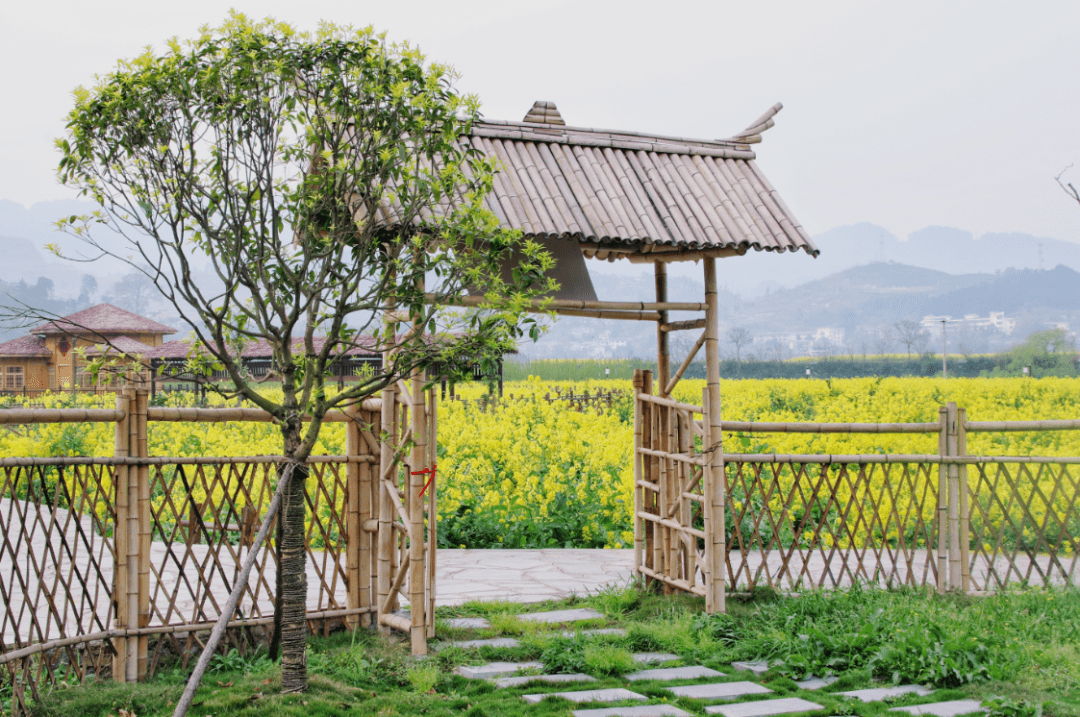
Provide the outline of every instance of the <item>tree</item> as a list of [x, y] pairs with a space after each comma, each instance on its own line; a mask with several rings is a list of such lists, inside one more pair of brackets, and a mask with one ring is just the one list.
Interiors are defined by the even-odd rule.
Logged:
[[779, 337], [775, 337], [770, 340], [769, 346], [774, 360], [778, 362], [783, 361], [786, 355], [788, 347], [787, 343]]
[[141, 271], [134, 271], [125, 275], [113, 285], [110, 299], [115, 302], [122, 308], [126, 309], [136, 314], [141, 314], [146, 311], [150, 299], [158, 294], [156, 287], [149, 277]]
[[1055, 177], [1055, 179], [1059, 185], [1066, 194], [1079, 204], [1080, 204], [1080, 191], [1071, 183], [1063, 182], [1061, 178], [1072, 165], [1070, 165]]
[[744, 327], [734, 327], [725, 332], [729, 342], [733, 344], [735, 351], [735, 355], [737, 364], [741, 363], [740, 355], [742, 347], [746, 346], [752, 343], [752, 336], [749, 330]]
[[1061, 328], [1031, 333], [1022, 343], [1010, 350], [1008, 362], [1003, 374], [1013, 376], [1020, 375], [1024, 367], [1030, 367], [1030, 376], [1035, 377], [1055, 376], [1064, 377], [1073, 377], [1077, 375], [1077, 353], [1074, 339]]
[[[271, 414], [280, 425], [285, 466], [280, 475], [279, 584], [274, 647], [280, 639], [283, 691], [306, 689], [305, 558], [304, 530], [306, 465], [327, 411], [357, 402], [434, 363], [456, 366], [461, 355], [493, 359], [524, 333], [526, 300], [553, 288], [543, 274], [552, 260], [539, 246], [503, 229], [483, 204], [496, 168], [461, 138], [478, 116], [478, 102], [454, 91], [452, 69], [427, 60], [410, 45], [391, 45], [372, 31], [324, 25], [312, 36], [271, 20], [254, 22], [234, 12], [220, 28], [203, 28], [199, 37], [185, 45], [172, 40], [163, 54], [147, 53], [120, 66], [91, 89], [78, 89], [60, 149], [59, 177], [101, 205], [94, 215], [62, 219], [60, 227], [86, 240], [99, 254], [121, 258], [152, 282], [194, 332], [197, 350], [189, 371], [223, 370], [228, 380], [209, 387], [228, 396], [241, 396]], [[335, 395], [326, 389], [332, 365], [357, 346], [392, 353], [381, 370], [362, 377]], [[266, 340], [281, 380], [281, 400], [258, 391], [238, 358], [245, 344]], [[440, 307], [467, 289], [489, 296], [487, 309], [455, 314]], [[100, 224], [126, 237], [128, 255], [115, 252], [93, 237]], [[499, 278], [499, 262], [513, 252], [521, 258], [509, 286]], [[193, 279], [195, 268], [207, 262], [220, 283], [212, 288]], [[404, 316], [412, 326], [397, 330]]]
[[80, 291], [78, 299], [78, 303], [88, 303], [93, 295], [97, 293], [98, 287], [97, 279], [91, 274], [83, 274], [81, 278]]
[[909, 319], [897, 321], [894, 325], [899, 342], [905, 346], [909, 359], [914, 348], [916, 354], [922, 353], [928, 344], [929, 338], [928, 334], [924, 331], [920, 323]]
[[874, 339], [874, 349], [881, 355], [889, 353], [894, 344], [894, 338], [890, 327], [883, 327]]

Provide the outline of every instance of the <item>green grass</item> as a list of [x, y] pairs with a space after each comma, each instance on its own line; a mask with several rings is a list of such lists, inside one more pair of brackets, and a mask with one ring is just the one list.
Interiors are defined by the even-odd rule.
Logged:
[[[496, 660], [519, 661], [544, 659], [551, 671], [589, 673], [599, 680], [588, 688], [624, 687], [624, 673], [638, 669], [630, 654], [641, 651], [673, 652], [686, 664], [704, 664], [728, 674], [718, 681], [748, 679], [730, 668], [733, 660], [769, 659], [776, 664], [762, 681], [779, 696], [800, 696], [825, 705], [819, 715], [884, 717], [891, 706], [961, 698], [993, 700], [991, 717], [1035, 717], [1039, 706], [1047, 717], [1080, 717], [1080, 591], [1016, 590], [984, 598], [944, 596], [918, 591], [851, 590], [783, 597], [765, 590], [745, 599], [729, 598], [727, 615], [705, 616], [701, 599], [621, 587], [583, 598], [523, 606], [510, 603], [473, 603], [439, 610], [439, 620], [454, 616], [485, 616], [494, 627], [474, 630], [450, 630], [438, 623], [438, 638], [471, 639], [514, 633], [522, 643], [518, 648], [444, 649], [421, 661], [410, 656], [406, 638], [385, 638], [367, 629], [311, 639], [309, 650], [310, 689], [302, 695], [280, 695], [280, 669], [260, 655], [218, 657], [197, 696], [192, 715], [236, 716], [307, 715], [461, 715], [499, 717], [568, 715], [570, 704], [556, 699], [528, 706], [520, 695], [554, 689], [536, 684], [506, 689], [452, 675], [454, 667]], [[51, 689], [34, 708], [33, 715], [119, 715], [120, 708], [141, 717], [170, 714], [187, 675], [168, 666], [146, 685], [117, 685], [107, 681]], [[606, 615], [591, 627], [626, 627], [627, 636], [560, 635], [569, 626], [528, 623], [513, 618], [521, 610], [534, 611], [588, 605]], [[908, 696], [897, 702], [862, 704], [835, 693], [870, 686], [874, 677], [889, 682], [894, 679], [937, 685], [933, 697]], [[704, 702], [672, 698], [659, 682], [635, 682], [632, 688], [656, 701], [666, 700], [696, 715], [703, 715]], [[800, 691], [794, 681], [808, 672], [840, 674], [840, 681], [820, 692]], [[584, 689], [568, 684], [557, 689]]]

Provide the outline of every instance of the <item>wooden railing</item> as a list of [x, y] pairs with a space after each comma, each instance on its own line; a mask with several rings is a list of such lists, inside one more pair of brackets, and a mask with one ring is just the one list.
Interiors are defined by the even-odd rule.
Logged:
[[1080, 457], [968, 456], [965, 436], [972, 431], [1041, 431], [1080, 430], [1080, 421], [970, 422], [955, 403], [940, 408], [938, 422], [897, 424], [719, 422], [724, 433], [938, 434], [939, 452], [926, 455], [797, 455], [721, 453], [724, 468], [723, 507], [710, 521], [704, 508], [709, 487], [701, 476], [707, 457], [701, 450], [707, 408], [655, 396], [647, 390], [649, 376], [642, 376], [636, 400], [635, 449], [636, 458], [635, 563], [637, 574], [666, 588], [708, 596], [709, 545], [723, 545], [723, 554], [712, 558], [723, 573], [723, 591], [746, 591], [762, 585], [781, 590], [838, 587], [860, 582], [891, 586], [930, 586], [979, 594], [1014, 584], [1080, 585]]

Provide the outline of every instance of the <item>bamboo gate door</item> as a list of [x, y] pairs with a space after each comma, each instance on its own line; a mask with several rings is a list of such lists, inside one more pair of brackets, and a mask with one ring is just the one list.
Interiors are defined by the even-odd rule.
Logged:
[[[369, 549], [378, 628], [385, 633], [392, 628], [410, 634], [412, 654], [427, 654], [427, 638], [434, 637], [434, 614], [436, 591], [437, 499], [437, 393], [433, 387], [424, 388], [424, 377], [417, 375], [410, 380], [411, 386], [402, 381], [384, 391], [382, 398], [378, 473], [362, 484], [360, 509], [367, 539], [375, 542], [374, 550]], [[410, 602], [408, 617], [399, 612], [402, 597]]]

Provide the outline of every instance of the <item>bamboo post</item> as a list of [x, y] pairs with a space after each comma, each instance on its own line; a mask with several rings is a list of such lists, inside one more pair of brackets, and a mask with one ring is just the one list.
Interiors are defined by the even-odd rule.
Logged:
[[[359, 456], [363, 446], [359, 425], [360, 413], [358, 404], [352, 404], [344, 410], [349, 420], [345, 423], [346, 443], [346, 536], [345, 534], [347, 608], [354, 609], [368, 606], [370, 599], [370, 585], [366, 585], [368, 594], [364, 596], [365, 581], [362, 568], [366, 568], [369, 558], [363, 551], [363, 541], [365, 534], [362, 528], [362, 512], [361, 507], [363, 488], [361, 484]], [[355, 628], [360, 622], [360, 615], [348, 615], [345, 621], [348, 628]]]
[[[649, 457], [650, 467], [650, 480], [656, 490], [651, 490], [653, 496], [649, 512], [659, 516], [664, 508], [664, 477], [663, 472], [664, 466], [659, 456], [653, 454]], [[652, 525], [652, 547], [653, 557], [652, 568], [659, 575], [664, 575], [664, 544], [665, 534], [662, 524], [654, 521], [649, 521]], [[649, 449], [659, 449], [662, 441], [661, 413], [663, 406], [652, 404], [649, 412], [650, 426], [650, 436]], [[664, 582], [665, 594], [667, 586]]]
[[[412, 374], [411, 385], [412, 406], [411, 412], [413, 444], [411, 450], [411, 469], [408, 477], [407, 502], [409, 514], [409, 595], [411, 626], [411, 650], [413, 655], [427, 655], [426, 633], [425, 586], [426, 578], [424, 540], [425, 531], [423, 507], [423, 498], [420, 494], [428, 478], [431, 466], [427, 462], [428, 441], [424, 395], [424, 373], [415, 369]], [[422, 333], [425, 322], [423, 315], [416, 315], [413, 321], [413, 329]], [[424, 279], [422, 273], [417, 281], [417, 289], [422, 294], [424, 287]]]
[[429, 392], [428, 411], [428, 451], [429, 459], [428, 463], [432, 470], [430, 486], [427, 491], [428, 507], [427, 517], [428, 525], [427, 556], [427, 635], [429, 639], [435, 637], [436, 565], [438, 537], [438, 518], [437, 513], [438, 479], [435, 473], [437, 462], [437, 440], [438, 398], [433, 390]]
[[[679, 476], [677, 494], [680, 501], [679, 524], [686, 526], [692, 526], [693, 508], [689, 498], [684, 497], [687, 492], [693, 471], [691, 465], [679, 462], [677, 468]], [[678, 411], [678, 432], [679, 452], [688, 456], [691, 454], [693, 443], [691, 425], [694, 415]], [[683, 548], [682, 568], [683, 576], [690, 586], [694, 586], [696, 571], [694, 557], [696, 550], [696, 538], [693, 542], [694, 550]]]
[[[937, 591], [942, 594], [947, 590], [948, 560], [948, 490], [947, 465], [943, 463], [939, 465], [938, 501], [936, 521], [937, 555]], [[948, 408], [942, 405], [939, 409], [940, 430], [939, 435], [939, 456], [948, 456]]]
[[[662, 326], [668, 322], [668, 314], [666, 310], [658, 311], [656, 334], [657, 332], [657, 371], [656, 380], [660, 395], [665, 397], [670, 377], [670, 362], [668, 333], [662, 330]], [[667, 302], [667, 265], [662, 262], [654, 262], [654, 271], [656, 302], [660, 304]]]
[[[138, 540], [137, 625], [140, 628], [148, 627], [150, 620], [150, 556], [152, 541], [152, 524], [150, 470], [149, 465], [143, 464], [136, 467], [138, 504], [137, 521]], [[149, 458], [148, 433], [148, 415], [149, 391], [145, 388], [138, 388], [136, 392], [136, 455], [141, 458]], [[140, 635], [137, 640], [137, 678], [140, 682], [146, 680], [148, 673], [148, 635]]]
[[393, 506], [388, 492], [397, 482], [395, 478], [397, 469], [393, 468], [394, 460], [394, 447], [397, 441], [397, 415], [396, 388], [393, 384], [384, 389], [382, 394], [381, 427], [380, 477], [378, 491], [378, 540], [377, 591], [378, 624], [380, 633], [389, 634], [390, 629], [382, 622], [383, 606], [388, 604], [391, 584], [392, 556], [394, 549]]
[[[970, 485], [968, 481], [968, 468], [966, 464], [958, 465], [959, 473], [959, 521], [961, 572], [961, 588], [966, 594], [970, 589], [970, 569], [971, 565], [969, 552], [971, 539], [969, 501]], [[962, 457], [967, 455], [966, 444], [966, 409], [958, 406], [957, 413], [957, 455]]]
[[[667, 517], [673, 508], [678, 509], [680, 488], [680, 463], [670, 459], [665, 459], [666, 469], [667, 510], [661, 512], [662, 517]], [[681, 540], [681, 532], [668, 526], [666, 530], [668, 536], [667, 547], [668, 551], [665, 561], [669, 578], [678, 579], [680, 566], [678, 556], [679, 547]], [[664, 451], [670, 453], [678, 452], [676, 431], [677, 419], [677, 410], [669, 407], [664, 409], [665, 426], [664, 426], [665, 444]]]
[[[656, 562], [656, 571], [669, 579], [675, 576], [671, 574], [672, 566], [670, 557], [671, 530], [666, 526], [659, 524], [658, 558]], [[670, 503], [670, 461], [661, 458], [658, 473], [659, 480], [658, 505], [658, 513], [662, 518], [667, 516]], [[669, 442], [668, 417], [670, 413], [670, 408], [663, 406], [657, 406], [654, 410], [657, 419], [655, 424], [657, 449], [666, 453], [670, 451]], [[664, 595], [669, 595], [673, 592], [670, 585], [666, 580], [663, 584]]]
[[[644, 532], [643, 519], [639, 516], [644, 510], [644, 490], [641, 484], [644, 479], [643, 464], [645, 456], [637, 451], [642, 446], [643, 428], [643, 404], [639, 397], [643, 390], [644, 372], [640, 369], [635, 369], [633, 379], [634, 401], [634, 453], [633, 458], [635, 507], [634, 512], [634, 573], [636, 578], [641, 575], [640, 569], [643, 565]], [[544, 397], [550, 402], [549, 394]]]
[[[644, 566], [652, 571], [656, 569], [654, 549], [656, 533], [655, 524], [650, 521], [643, 523], [644, 555]], [[642, 445], [646, 447], [652, 447], [652, 428], [653, 404], [642, 402], [641, 408], [642, 414]], [[654, 458], [643, 454], [641, 458], [642, 462], [643, 482], [650, 485], [655, 484]], [[651, 394], [653, 385], [652, 371], [644, 370], [642, 374], [642, 394]], [[643, 495], [645, 513], [655, 512], [655, 494], [650, 490], [646, 490]], [[652, 577], [646, 576], [645, 584], [649, 586], [653, 581]]]
[[[115, 509], [114, 542], [115, 555], [113, 592], [114, 620], [116, 629], [127, 629], [133, 626], [129, 618], [127, 595], [128, 591], [129, 557], [127, 528], [129, 509], [129, 477], [131, 466], [119, 461], [114, 467], [114, 503]], [[116, 422], [114, 457], [126, 459], [129, 455], [131, 412], [128, 393], [118, 390], [115, 401], [116, 411], [123, 411], [124, 417]], [[114, 640], [113, 679], [120, 682], [127, 682], [128, 637], [118, 637]]]
[[706, 612], [726, 612], [726, 529], [725, 525], [726, 481], [723, 458], [721, 423], [721, 406], [718, 339], [719, 321], [717, 283], [715, 258], [703, 258], [706, 307], [706, 386], [703, 390], [703, 417], [705, 462], [703, 480], [705, 505], [706, 561]]
[[[960, 465], [952, 463], [947, 466], [948, 476], [948, 520], [949, 542], [949, 589], [958, 590], [962, 587], [960, 543]], [[949, 402], [946, 407], [947, 411], [947, 453], [951, 458], [959, 455], [958, 410], [956, 402]]]
[[[139, 526], [139, 484], [138, 467], [130, 466], [128, 472], [127, 488], [126, 519], [123, 529], [126, 533], [127, 565], [125, 591], [121, 598], [126, 602], [125, 615], [128, 629], [137, 627], [139, 615], [140, 543]], [[134, 386], [129, 383], [123, 390], [128, 403], [130, 419], [127, 423], [128, 431], [128, 456], [138, 457], [138, 398]], [[138, 638], [129, 638], [126, 642], [127, 655], [125, 661], [125, 682], [133, 682], [138, 680]]]

